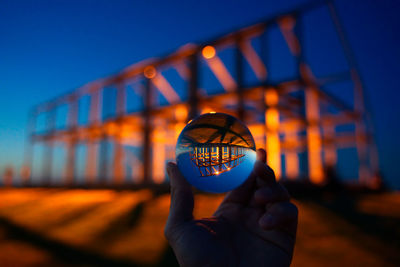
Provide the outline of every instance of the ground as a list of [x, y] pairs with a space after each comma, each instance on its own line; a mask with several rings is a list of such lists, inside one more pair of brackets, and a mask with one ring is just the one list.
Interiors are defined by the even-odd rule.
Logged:
[[[129, 190], [115, 190], [53, 189], [35, 188], [18, 189], [0, 189], [0, 266], [7, 266], [177, 266], [176, 260], [163, 235], [163, 228], [168, 214], [169, 194], [155, 194], [146, 189], [133, 191]], [[293, 266], [398, 266], [400, 262], [398, 252], [400, 248], [400, 231], [398, 227], [400, 220], [400, 194], [394, 193], [366, 194], [355, 196], [331, 194], [312, 198], [308, 197], [298, 197], [293, 201], [299, 206], [299, 220], [298, 235], [293, 262]], [[196, 198], [195, 217], [203, 217], [211, 215], [222, 199], [222, 195], [205, 195], [197, 194]]]

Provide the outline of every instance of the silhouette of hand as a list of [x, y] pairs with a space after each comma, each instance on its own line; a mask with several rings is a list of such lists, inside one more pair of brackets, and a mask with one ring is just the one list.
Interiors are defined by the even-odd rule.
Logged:
[[175, 163], [169, 163], [167, 169], [171, 184], [171, 203], [169, 216], [165, 229], [165, 235], [173, 249], [180, 265], [193, 267], [200, 266], [289, 266], [291, 261], [295, 242], [298, 212], [296, 206], [289, 201], [289, 194], [283, 186], [276, 182], [274, 172], [265, 163], [265, 150], [257, 150], [257, 161], [251, 174], [243, 185], [228, 193], [212, 217], [198, 220], [194, 220], [192, 215], [194, 204], [194, 199], [191, 186], [185, 179]]

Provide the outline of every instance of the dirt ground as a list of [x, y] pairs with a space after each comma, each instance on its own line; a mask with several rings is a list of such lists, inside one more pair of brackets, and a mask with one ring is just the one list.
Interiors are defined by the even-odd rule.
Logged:
[[[176, 260], [163, 235], [163, 228], [168, 214], [169, 194], [155, 195], [148, 190], [131, 191], [127, 190], [39, 189], [10, 189], [0, 189], [0, 266], [177, 266]], [[400, 266], [400, 228], [400, 194], [394, 193], [360, 195], [351, 197], [347, 195], [325, 195], [317, 199], [301, 197], [294, 200], [299, 208], [299, 224], [293, 266]], [[211, 215], [222, 199], [222, 195], [196, 195], [195, 217], [205, 217]]]

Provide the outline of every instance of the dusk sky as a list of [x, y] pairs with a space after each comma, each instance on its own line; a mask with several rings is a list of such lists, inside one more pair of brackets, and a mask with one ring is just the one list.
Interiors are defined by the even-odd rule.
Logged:
[[[206, 40], [218, 35], [293, 8], [309, 1], [256, 1], [252, 0], [240, 1], [124, 1], [120, 0], [108, 1], [83, 0], [29, 1], [0, 0], [0, 176], [4, 171], [5, 166], [12, 166], [17, 169], [22, 165], [28, 112], [31, 107], [74, 89], [88, 82], [117, 72], [127, 66], [145, 59], [159, 56], [174, 50], [187, 43], [194, 43]], [[379, 153], [381, 169], [389, 184], [398, 189], [400, 188], [400, 172], [398, 166], [400, 143], [400, 116], [398, 79], [400, 75], [400, 21], [398, 17], [400, 1], [357, 0], [353, 1], [337, 0], [335, 3], [357, 60], [370, 103], [370, 110], [373, 116]], [[324, 23], [315, 27], [323, 33]]]

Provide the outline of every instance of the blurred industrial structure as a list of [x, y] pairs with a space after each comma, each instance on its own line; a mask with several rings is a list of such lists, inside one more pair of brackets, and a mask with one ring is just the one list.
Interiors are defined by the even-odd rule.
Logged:
[[[38, 144], [43, 146], [42, 172], [36, 180], [38, 185], [51, 183], [54, 178], [54, 146], [63, 146], [65, 152], [63, 185], [71, 185], [75, 183], [77, 161], [76, 154], [77, 146], [85, 146], [86, 158], [83, 163], [85, 184], [91, 185], [102, 184], [115, 185], [129, 183], [146, 184], [163, 183], [165, 179], [165, 163], [175, 158], [175, 146], [178, 135], [189, 120], [200, 114], [213, 111], [226, 113], [238, 117], [248, 126], [254, 137], [257, 148], [264, 148], [267, 152], [267, 161], [278, 177], [293, 179], [308, 177], [314, 184], [324, 183], [324, 167], [335, 166], [338, 158], [337, 149], [345, 147], [355, 147], [358, 155], [358, 178], [361, 183], [368, 183], [378, 166], [371, 121], [366, 108], [362, 83], [352, 52], [333, 4], [329, 1], [308, 5], [198, 44], [188, 44], [173, 52], [162, 57], [149, 59], [126, 68], [114, 75], [91, 82], [69, 93], [35, 107], [30, 114], [29, 137], [30, 143], [26, 152], [26, 165], [31, 167], [38, 162], [34, 157], [34, 147]], [[348, 64], [347, 69], [316, 78], [305, 58], [303, 37], [307, 30], [303, 23], [303, 15], [320, 8], [326, 9], [334, 26]], [[270, 43], [269, 32], [278, 30], [285, 41], [296, 67], [293, 77], [276, 82], [268, 78], [272, 69], [268, 58]], [[350, 105], [325, 89], [326, 85], [333, 88], [342, 81], [352, 82], [354, 104]], [[68, 110], [64, 125], [56, 126], [61, 119], [60, 109]], [[46, 116], [45, 127], [37, 127], [40, 116]], [[86, 122], [79, 122], [85, 107], [88, 111]], [[300, 155], [305, 155], [306, 167], [301, 171]], [[344, 130], [337, 130], [342, 125], [352, 125]], [[32, 171], [28, 171], [29, 175], [26, 179], [32, 179]]]

